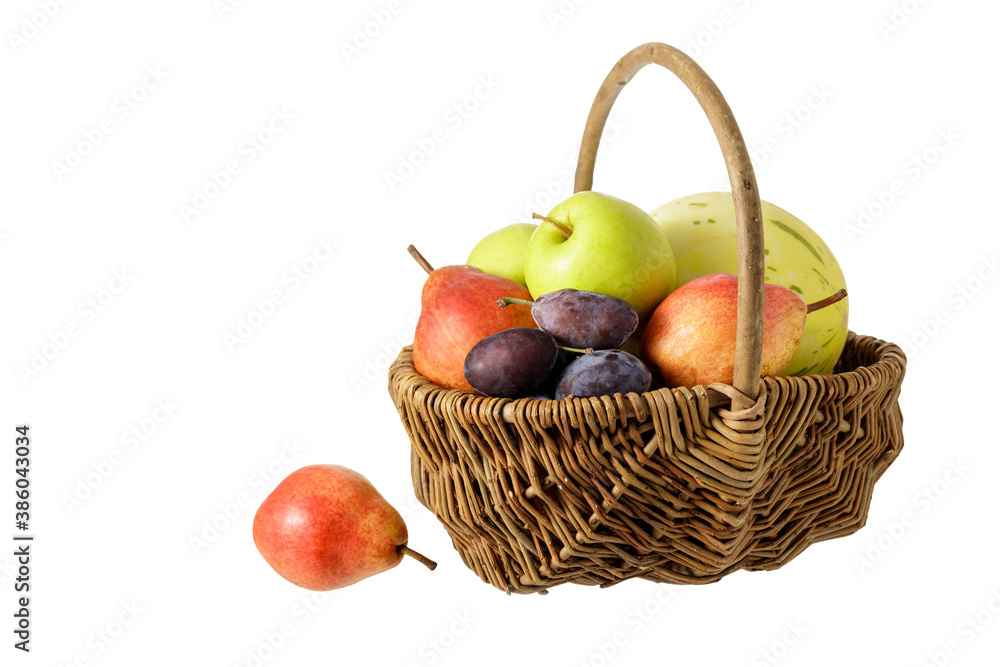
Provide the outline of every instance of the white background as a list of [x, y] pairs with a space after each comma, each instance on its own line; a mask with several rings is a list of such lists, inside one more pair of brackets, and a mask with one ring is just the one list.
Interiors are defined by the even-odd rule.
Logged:
[[[255, 665], [603, 665], [608, 664], [987, 665], [1000, 653], [1000, 579], [993, 474], [1000, 463], [993, 405], [996, 374], [996, 209], [998, 4], [989, 2], [722, 0], [707, 3], [402, 1], [340, 2], [170, 2], [7, 0], [0, 15], [0, 428], [4, 489], [0, 494], [0, 632], [4, 665]], [[412, 337], [423, 274], [404, 251], [412, 241], [437, 265], [460, 263], [487, 232], [565, 198], [584, 120], [599, 83], [620, 55], [646, 41], [668, 42], [691, 52], [725, 92], [756, 158], [760, 192], [819, 231], [840, 259], [851, 291], [852, 329], [908, 346], [909, 364], [902, 397], [907, 446], [877, 486], [867, 527], [853, 536], [818, 544], [775, 573], [739, 573], [704, 587], [669, 587], [634, 581], [606, 590], [566, 585], [545, 596], [505, 596], [465, 569], [442, 527], [411, 495], [407, 438], [386, 391], [387, 362]], [[433, 574], [411, 560], [384, 574], [316, 599], [278, 577], [255, 551], [250, 533], [253, 511], [285, 473], [314, 462], [345, 464], [366, 474], [407, 519], [411, 545], [440, 561]], [[618, 125], [598, 162], [595, 187], [650, 209], [682, 195], [719, 188], [725, 174], [716, 142], [692, 97], [666, 71], [648, 69], [634, 79], [612, 113]], [[33, 653], [13, 650], [13, 426], [31, 424], [34, 555], [32, 574]], [[385, 176], [412, 159], [420, 164], [391, 188]], [[237, 346], [226, 342], [249, 319], [258, 324]], [[231, 160], [240, 171], [228, 179], [218, 175]], [[297, 283], [293, 270], [314, 270]]]

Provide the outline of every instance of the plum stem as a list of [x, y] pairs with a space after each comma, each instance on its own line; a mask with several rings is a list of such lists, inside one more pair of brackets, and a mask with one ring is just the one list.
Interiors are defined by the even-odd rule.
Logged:
[[421, 563], [425, 565], [428, 569], [433, 570], [437, 567], [437, 563], [410, 548], [404, 544], [397, 547], [397, 552], [403, 555], [409, 556], [417, 560]]
[[511, 297], [499, 297], [496, 303], [499, 308], [503, 308], [508, 305], [512, 304], [516, 304], [528, 306], [532, 306], [534, 302], [529, 300], [522, 299]]
[[532, 214], [533, 219], [540, 219], [553, 225], [568, 239], [569, 239], [573, 231], [572, 227], [570, 225], [558, 222], [537, 213]]
[[411, 243], [407, 249], [409, 253], [422, 268], [430, 275], [435, 269], [418, 250]]
[[847, 292], [846, 289], [840, 289], [835, 293], [817, 302], [807, 305], [807, 314], [826, 307], [841, 300], [847, 296]]
[[556, 348], [559, 349], [571, 352], [588, 355], [594, 355], [594, 349], [589, 347], [585, 349], [575, 348], [557, 345], [556, 344]]

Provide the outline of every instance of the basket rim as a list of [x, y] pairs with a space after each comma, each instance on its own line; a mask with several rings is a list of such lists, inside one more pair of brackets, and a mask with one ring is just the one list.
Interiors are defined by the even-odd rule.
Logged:
[[[640, 393], [617, 394], [591, 398], [568, 397], [563, 399], [507, 398], [486, 396], [439, 386], [415, 370], [412, 355], [412, 344], [403, 347], [389, 370], [390, 393], [396, 395], [396, 386], [404, 382], [410, 385], [410, 392], [449, 402], [459, 400], [463, 402], [485, 407], [508, 423], [512, 423], [529, 411], [534, 416], [563, 414], [567, 411], [576, 412], [585, 405], [599, 404], [607, 408], [618, 408], [617, 414], [628, 418], [640, 412], [645, 413], [656, 397], [672, 396], [673, 400], [688, 401], [699, 395], [706, 396], [710, 408], [725, 406], [741, 398], [749, 410], [767, 395], [761, 391], [759, 399], [751, 400], [744, 396], [732, 385], [718, 383], [707, 386], [659, 388]], [[856, 366], [850, 369], [822, 375], [762, 377], [759, 381], [812, 382], [821, 381], [825, 378], [853, 378], [860, 382], [865, 372], [882, 370], [898, 377], [894, 384], [899, 385], [905, 372], [906, 358], [902, 349], [894, 343], [848, 330], [845, 346], [836, 367], [842, 365], [845, 351], [855, 343], [867, 342], [875, 344], [875, 362]]]

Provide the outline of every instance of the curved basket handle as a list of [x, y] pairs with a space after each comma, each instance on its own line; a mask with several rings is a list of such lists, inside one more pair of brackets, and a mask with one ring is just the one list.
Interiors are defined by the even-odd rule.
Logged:
[[737, 226], [738, 286], [737, 338], [733, 386], [751, 400], [757, 399], [759, 389], [763, 334], [764, 276], [764, 249], [760, 199], [751, 161], [744, 140], [730, 108], [719, 89], [699, 65], [680, 50], [662, 43], [648, 43], [633, 49], [615, 65], [602, 84], [592, 105], [585, 128], [577, 166], [574, 192], [591, 189], [596, 156], [602, 132], [614, 102], [622, 89], [640, 69], [651, 63], [661, 65], [675, 74], [694, 95], [710, 121], [725, 159], [733, 195]]

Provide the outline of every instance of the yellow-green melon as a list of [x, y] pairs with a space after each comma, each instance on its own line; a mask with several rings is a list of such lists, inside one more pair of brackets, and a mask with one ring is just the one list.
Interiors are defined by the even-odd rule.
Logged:
[[[735, 212], [731, 192], [711, 192], [692, 195], [672, 201], [650, 212], [667, 235], [675, 256], [678, 287], [700, 276], [715, 273], [737, 273]], [[844, 275], [834, 255], [819, 235], [799, 219], [781, 208], [762, 200], [762, 211], [765, 248], [765, 281], [784, 286], [798, 293], [807, 304], [818, 301], [846, 287]], [[799, 376], [831, 373], [845, 345], [848, 328], [848, 298], [808, 315], [802, 340], [794, 355], [780, 374]]]

